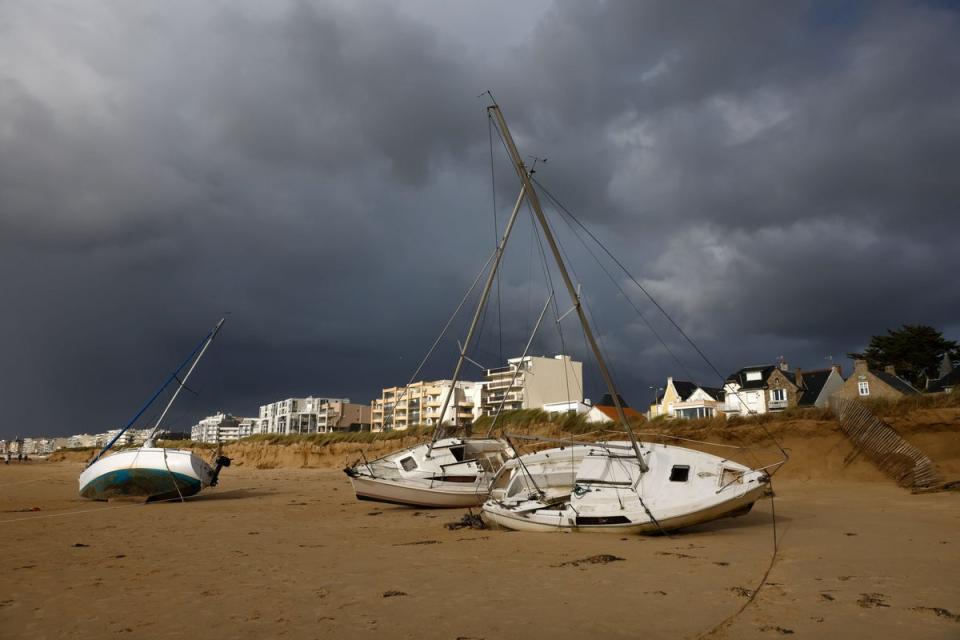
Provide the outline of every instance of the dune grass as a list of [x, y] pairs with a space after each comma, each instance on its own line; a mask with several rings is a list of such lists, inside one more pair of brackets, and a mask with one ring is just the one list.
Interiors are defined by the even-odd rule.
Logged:
[[[630, 421], [634, 430], [652, 429], [667, 433], [672, 429], [696, 430], [731, 429], [799, 420], [832, 421], [836, 419], [831, 409], [818, 407], [793, 407], [780, 412], [750, 416], [716, 417], [681, 420], [658, 416], [651, 420], [639, 419]], [[524, 433], [548, 431], [573, 435], [620, 430], [615, 423], [587, 423], [585, 415], [569, 414], [557, 415], [534, 409], [507, 411], [498, 418], [494, 435], [504, 432]], [[309, 444], [320, 447], [341, 443], [368, 443], [430, 436], [433, 427], [421, 425], [406, 430], [320, 433], [306, 434], [260, 434], [247, 437], [237, 442], [278, 445]], [[948, 394], [927, 394], [906, 397], [896, 400], [870, 400], [863, 403], [878, 416], [901, 417], [918, 410], [960, 407], [960, 393]], [[468, 431], [474, 436], [484, 436], [492, 424], [492, 417], [482, 415]], [[182, 447], [214, 449], [215, 444], [186, 441], [163, 441], [158, 445], [173, 448]], [[92, 450], [97, 448], [93, 447], [78, 450]]]
[[950, 393], [922, 394], [903, 397], [895, 400], [881, 399], [874, 399], [863, 401], [864, 405], [877, 416], [902, 417], [919, 410], [951, 408], [960, 407], [960, 393]]
[[413, 427], [406, 430], [397, 430], [378, 432], [363, 431], [359, 432], [345, 432], [294, 434], [285, 435], [279, 434], [261, 434], [249, 436], [240, 440], [241, 443], [254, 443], [261, 442], [267, 444], [285, 445], [292, 444], [306, 443], [321, 447], [341, 443], [365, 443], [423, 436], [430, 433], [431, 429], [424, 427]]

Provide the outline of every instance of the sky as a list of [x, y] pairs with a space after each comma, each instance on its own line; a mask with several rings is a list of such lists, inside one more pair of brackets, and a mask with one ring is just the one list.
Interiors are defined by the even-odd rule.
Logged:
[[[222, 315], [228, 320], [167, 423], [178, 430], [217, 410], [252, 416], [260, 404], [311, 394], [365, 402], [411, 377], [493, 250], [520, 187], [486, 113], [492, 91], [524, 156], [538, 158], [535, 178], [599, 241], [597, 245], [544, 196], [545, 206], [624, 398], [641, 407], [669, 375], [710, 385], [742, 366], [785, 360], [793, 367], [822, 368], [865, 346], [870, 336], [907, 323], [929, 324], [960, 340], [960, 224], [960, 15], [948, 3], [823, 1], [782, 3], [414, 1], [64, 1], [0, 0], [0, 437], [100, 432], [124, 424]], [[597, 400], [604, 390], [554, 267], [543, 261], [529, 211], [522, 207], [470, 359], [489, 368], [521, 353], [554, 283], [555, 299], [532, 343], [531, 353], [568, 352], [585, 361], [586, 394]], [[418, 377], [448, 378], [478, 295], [474, 290]], [[464, 377], [479, 380], [482, 371], [470, 363]]]

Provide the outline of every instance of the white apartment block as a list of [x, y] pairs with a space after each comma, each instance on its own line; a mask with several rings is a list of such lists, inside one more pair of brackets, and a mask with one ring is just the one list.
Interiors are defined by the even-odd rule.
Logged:
[[67, 448], [85, 448], [89, 447], [102, 446], [103, 442], [100, 442], [98, 435], [88, 434], [78, 434], [71, 436], [68, 440]]
[[583, 399], [583, 364], [565, 355], [557, 355], [552, 357], [530, 356], [509, 359], [507, 366], [486, 370], [486, 380], [482, 401], [482, 414], [490, 416], [494, 415], [502, 404], [504, 411], [523, 409], [540, 409], [551, 403], [578, 402]]
[[404, 430], [417, 425], [435, 426], [439, 423], [446, 425], [469, 425], [480, 415], [479, 410], [481, 406], [483, 383], [470, 381], [458, 381], [442, 419], [440, 413], [443, 404], [453, 385], [451, 380], [418, 381], [404, 387], [392, 387], [383, 389], [380, 398], [372, 401], [371, 408], [371, 423], [373, 431], [394, 430]]
[[198, 442], [211, 443], [235, 441], [254, 434], [254, 428], [258, 421], [253, 418], [239, 418], [220, 412], [201, 420], [191, 428], [191, 440]]
[[354, 404], [347, 398], [323, 398], [310, 396], [305, 398], [291, 398], [261, 406], [258, 420], [261, 433], [291, 434], [312, 433], [324, 433], [354, 429], [362, 429], [364, 425], [370, 425], [370, 407], [366, 405]]

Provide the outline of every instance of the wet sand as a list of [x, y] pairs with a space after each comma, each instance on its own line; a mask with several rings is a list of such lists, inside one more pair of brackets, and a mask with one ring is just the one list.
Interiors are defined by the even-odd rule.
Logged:
[[[0, 464], [0, 545], [5, 569], [0, 576], [0, 638], [178, 638], [188, 636], [252, 638], [570, 638], [574, 637], [725, 638], [826, 637], [872, 638], [960, 638], [960, 493], [913, 495], [886, 481], [779, 480], [776, 503], [780, 551], [766, 584], [745, 611], [717, 627], [741, 608], [769, 566], [773, 542], [770, 503], [765, 499], [748, 516], [720, 521], [665, 537], [522, 533], [444, 528], [464, 511], [433, 511], [357, 502], [344, 475], [333, 470], [229, 468], [219, 486], [184, 504], [90, 503], [76, 495], [80, 463]], [[609, 562], [577, 562], [598, 555]]]

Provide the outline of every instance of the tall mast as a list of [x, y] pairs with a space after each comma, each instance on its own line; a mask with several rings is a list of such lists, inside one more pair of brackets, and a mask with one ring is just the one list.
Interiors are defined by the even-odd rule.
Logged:
[[153, 440], [157, 433], [163, 420], [176, 399], [199, 362], [218, 333], [226, 318], [221, 318], [220, 320], [208, 336], [199, 353], [182, 380], [178, 380], [179, 384], [176, 390], [168, 402], [147, 438], [144, 444], [145, 447], [153, 447]]
[[593, 352], [602, 376], [614, 403], [620, 422], [630, 438], [641, 471], [646, 472], [648, 468], [642, 457], [639, 442], [630, 427], [611, 374], [602, 355], [581, 303], [580, 298], [567, 270], [555, 239], [544, 214], [537, 194], [533, 186], [531, 178], [518, 151], [499, 106], [495, 104], [488, 107], [488, 111], [495, 117], [512, 161], [520, 179], [527, 198], [542, 229], [581, 324], [588, 343]]
[[153, 403], [173, 380], [177, 379], [178, 375], [183, 368], [194, 359], [194, 356], [208, 345], [212, 337], [223, 323], [223, 318], [213, 330], [211, 330], [195, 348], [168, 377], [164, 382], [154, 393], [151, 397], [128, 422], [101, 450], [88, 464], [88, 467], [97, 462], [104, 453], [109, 450], [124, 433], [131, 428], [136, 421]]
[[523, 185], [496, 251], [492, 265], [466, 337], [460, 351], [457, 363], [454, 370], [450, 388], [447, 393], [439, 415], [438, 423], [433, 433], [428, 456], [443, 429], [443, 420], [452, 396], [455, 392], [457, 382], [469, 348], [493, 284], [495, 276], [505, 250], [506, 244], [519, 213], [525, 194], [529, 193], [528, 185]]

